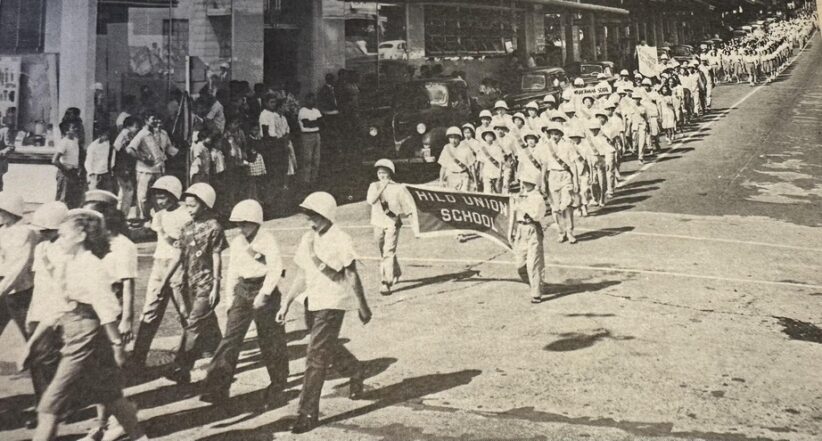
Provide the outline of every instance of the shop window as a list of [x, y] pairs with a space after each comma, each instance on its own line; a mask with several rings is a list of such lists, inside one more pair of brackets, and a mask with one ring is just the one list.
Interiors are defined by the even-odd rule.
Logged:
[[511, 52], [514, 48], [513, 43], [516, 39], [516, 24], [521, 20], [521, 14], [518, 10], [508, 7], [492, 7], [482, 8], [474, 7], [426, 5], [424, 10], [426, 39], [425, 44], [426, 55], [431, 56], [458, 55], [486, 55], [505, 54]]
[[43, 48], [44, 30], [44, 0], [1, 0], [0, 5], [0, 51], [7, 53], [40, 52]]
[[345, 2], [342, 10], [345, 21], [345, 63], [346, 69], [354, 72], [359, 79], [360, 84], [379, 85], [391, 83], [401, 79], [407, 74], [407, 61], [409, 57], [406, 36], [406, 16], [404, 3]]

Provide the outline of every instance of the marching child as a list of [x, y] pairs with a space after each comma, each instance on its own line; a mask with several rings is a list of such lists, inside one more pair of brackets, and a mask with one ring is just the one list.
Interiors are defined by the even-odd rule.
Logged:
[[395, 170], [393, 162], [387, 159], [380, 159], [375, 164], [378, 181], [371, 183], [368, 189], [366, 200], [371, 206], [371, 224], [374, 228], [374, 237], [380, 252], [381, 260], [380, 266], [381, 282], [380, 295], [391, 295], [391, 289], [398, 281], [402, 273], [396, 254], [402, 221], [401, 216], [409, 215], [411, 210], [407, 201], [407, 193], [403, 186], [393, 181]]
[[291, 433], [303, 433], [312, 430], [318, 423], [320, 397], [328, 366], [333, 362], [334, 368], [350, 378], [349, 395], [351, 399], [360, 399], [363, 391], [363, 375], [361, 363], [342, 344], [338, 337], [346, 310], [357, 310], [362, 323], [367, 324], [371, 318], [371, 311], [366, 300], [356, 263], [357, 258], [351, 237], [335, 225], [337, 205], [332, 195], [322, 192], [309, 194], [300, 206], [307, 217], [311, 230], [303, 235], [294, 258], [297, 269], [297, 275], [288, 295], [277, 314], [277, 322], [283, 324], [291, 304], [298, 296], [305, 301], [311, 336], [307, 350], [304, 383], [299, 403], [299, 414]]
[[[51, 318], [55, 313], [52, 301], [58, 293], [52, 274], [44, 270], [44, 260], [46, 255], [54, 246], [59, 226], [66, 217], [68, 209], [64, 203], [57, 201], [44, 203], [33, 213], [30, 225], [32, 229], [39, 231], [41, 241], [35, 246], [32, 266], [34, 287], [33, 287], [31, 304], [26, 318], [28, 334], [31, 335], [38, 327], [41, 321], [54, 322]], [[36, 405], [54, 377], [60, 358], [60, 340], [54, 327], [48, 325], [42, 329], [38, 338], [29, 340], [28, 345], [29, 349], [27, 363], [32, 380]], [[26, 425], [32, 428], [36, 426], [36, 420]]]
[[185, 319], [188, 315], [189, 303], [183, 294], [181, 273], [179, 269], [173, 272], [167, 285], [162, 284], [168, 269], [175, 259], [179, 259], [181, 234], [184, 226], [192, 220], [188, 210], [180, 206], [179, 199], [182, 193], [182, 184], [175, 176], [162, 176], [152, 185], [151, 194], [155, 208], [155, 215], [152, 219], [151, 228], [157, 235], [157, 244], [153, 257], [153, 263], [147, 284], [145, 299], [130, 361], [131, 366], [135, 368], [143, 367], [153, 339], [158, 329], [169, 301], [171, 299], [177, 311], [182, 328], [185, 328]]
[[559, 230], [559, 235], [557, 241], [561, 243], [567, 240], [572, 244], [576, 243], [576, 239], [573, 234], [574, 227], [573, 214], [574, 206], [578, 203], [579, 180], [576, 163], [581, 160], [573, 145], [564, 139], [565, 129], [559, 124], [553, 123], [545, 128], [550, 138], [547, 144], [548, 159], [545, 167], [548, 171], [548, 184], [550, 203], [554, 218]]
[[520, 175], [521, 190], [516, 198], [514, 206], [514, 215], [516, 223], [511, 238], [513, 243], [519, 274], [523, 281], [529, 284], [532, 303], [536, 304], [541, 302], [541, 293], [544, 275], [544, 265], [543, 230], [540, 222], [546, 214], [546, 206], [542, 196], [536, 189], [541, 179], [541, 175], [533, 170], [529, 169]]
[[287, 350], [284, 326], [276, 322], [276, 311], [280, 309], [281, 293], [278, 287], [284, 273], [284, 266], [277, 241], [271, 233], [261, 229], [263, 218], [263, 209], [259, 202], [248, 199], [235, 204], [229, 219], [241, 232], [230, 243], [230, 263], [227, 280], [227, 292], [231, 294], [225, 333], [208, 367], [201, 400], [214, 403], [224, 403], [229, 397], [229, 389], [234, 376], [241, 347], [252, 320], [256, 323], [260, 350], [271, 382], [266, 390], [265, 407], [272, 408], [284, 403], [282, 392], [285, 388], [289, 371]]
[[497, 136], [495, 131], [490, 128], [480, 130], [479, 134], [483, 141], [481, 145], [477, 156], [478, 168], [478, 178], [482, 183], [482, 191], [486, 193], [499, 194], [502, 192], [502, 187], [505, 156], [500, 146], [496, 141]]
[[[132, 440], [143, 441], [148, 439], [138, 424], [135, 407], [123, 397], [124, 380], [120, 368], [125, 362], [124, 342], [118, 328], [118, 316], [121, 312], [120, 304], [111, 289], [111, 281], [102, 258], [108, 253], [110, 244], [102, 216], [95, 211], [84, 209], [70, 210], [65, 220], [59, 227], [59, 236], [55, 244], [57, 259], [47, 258], [43, 266], [55, 280], [62, 301], [60, 315], [57, 321], [64, 344], [55, 376], [44, 393], [38, 406], [38, 425], [33, 438], [36, 441], [49, 441], [55, 438], [60, 416], [64, 415], [74, 406], [101, 403], [116, 417]], [[41, 328], [53, 324], [41, 322], [34, 334], [41, 335]]]
[[213, 210], [217, 195], [211, 185], [199, 183], [190, 186], [182, 195], [192, 220], [183, 227], [179, 238], [180, 255], [169, 264], [168, 269], [161, 286], [168, 284], [179, 267], [183, 282], [182, 289], [185, 297], [189, 299], [191, 305], [185, 320], [186, 324], [175, 361], [175, 367], [166, 377], [180, 384], [190, 383], [190, 372], [196, 360], [206, 352], [214, 351], [222, 337], [215, 312], [220, 299], [221, 274], [222, 262], [221, 253], [227, 246], [225, 236]]

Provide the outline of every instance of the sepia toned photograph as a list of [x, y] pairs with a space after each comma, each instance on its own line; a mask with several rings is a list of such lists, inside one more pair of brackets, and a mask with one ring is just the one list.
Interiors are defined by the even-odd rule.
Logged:
[[822, 0], [0, 0], [0, 441], [821, 441], [822, 432]]

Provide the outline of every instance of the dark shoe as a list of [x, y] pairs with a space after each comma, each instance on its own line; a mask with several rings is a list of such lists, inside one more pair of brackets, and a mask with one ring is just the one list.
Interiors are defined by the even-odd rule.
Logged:
[[349, 398], [352, 400], [358, 400], [362, 398], [364, 391], [364, 384], [362, 378], [351, 378], [349, 385]]
[[166, 378], [178, 384], [190, 384], [191, 380], [190, 372], [186, 370], [175, 369], [164, 376]]
[[229, 389], [218, 389], [206, 392], [200, 395], [200, 401], [215, 404], [225, 403], [230, 398]]
[[317, 426], [318, 420], [316, 416], [314, 416], [299, 414], [296, 421], [292, 427], [291, 432], [294, 434], [300, 434], [308, 432], [312, 430]]
[[287, 403], [287, 399], [281, 387], [275, 387], [271, 385], [267, 387], [264, 396], [264, 406], [265, 410], [270, 410], [278, 408], [283, 406]]
[[380, 290], [380, 294], [383, 296], [389, 296], [392, 294], [390, 286], [385, 282], [382, 282]]

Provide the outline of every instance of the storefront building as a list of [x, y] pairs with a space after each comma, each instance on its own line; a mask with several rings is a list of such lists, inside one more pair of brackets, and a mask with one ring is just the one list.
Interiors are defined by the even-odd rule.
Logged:
[[[288, 90], [297, 98], [322, 86], [326, 73], [343, 74], [358, 81], [364, 98], [414, 76], [462, 75], [474, 93], [485, 78], [497, 78], [503, 83], [517, 76], [510, 73], [535, 65], [561, 66], [576, 60], [609, 60], [630, 69], [636, 44], [669, 45], [696, 41], [718, 26], [716, 10], [731, 3], [751, 6], [752, 0], [717, 1], [711, 0], [447, 0], [346, 1], [338, 0], [1, 0], [0, 5], [0, 62], [19, 63], [18, 79], [4, 78], [18, 89], [0, 92], [0, 113], [7, 117], [12, 106], [19, 126], [32, 133], [57, 122], [67, 107], [79, 107], [89, 134], [94, 120], [110, 123], [122, 109], [136, 111], [149, 105], [172, 112], [176, 94], [188, 90], [195, 97], [204, 86], [231, 82], [264, 83], [272, 88]], [[0, 80], [5, 66], [0, 63]]]

